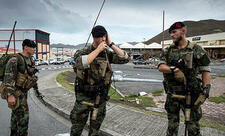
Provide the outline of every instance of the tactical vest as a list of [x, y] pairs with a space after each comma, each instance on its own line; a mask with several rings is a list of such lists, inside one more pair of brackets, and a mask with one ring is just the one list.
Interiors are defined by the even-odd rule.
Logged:
[[102, 93], [104, 93], [104, 96], [106, 96], [108, 92], [109, 87], [111, 82], [112, 71], [106, 56], [106, 53], [102, 52], [102, 53], [98, 55], [90, 65], [90, 68], [83, 70], [77, 69], [76, 76], [75, 87], [75, 91], [78, 92], [82, 92], [89, 96], [93, 96], [99, 89], [100, 87], [103, 92], [99, 92]]
[[[198, 62], [196, 62], [195, 56], [196, 56], [194, 51], [193, 49], [195, 45], [195, 44], [189, 42], [187, 46], [188, 47], [186, 47], [182, 49], [178, 49], [175, 45], [171, 45], [168, 50], [168, 52], [166, 57], [168, 66], [175, 66], [177, 67], [184, 73], [185, 77], [191, 77], [191, 81], [186, 81], [188, 82], [192, 82], [193, 87], [193, 91], [197, 93], [200, 92], [201, 88], [201, 83], [200, 79], [197, 78], [198, 70]], [[183, 82], [177, 82], [174, 77], [173, 73], [164, 73], [164, 78], [166, 82], [168, 91], [170, 92], [176, 90], [180, 91], [178, 90], [184, 91], [184, 89], [185, 87]], [[188, 67], [187, 61], [192, 61], [192, 66], [188, 66], [191, 67], [192, 67], [192, 70], [191, 75], [188, 75]], [[193, 56], [193, 58], [189, 59], [190, 54], [194, 55]]]
[[19, 55], [23, 58], [23, 63], [24, 63], [23, 65], [19, 65], [17, 77], [16, 84], [16, 86], [23, 89], [28, 90], [34, 86], [37, 82], [38, 79], [36, 75], [35, 77], [35, 72], [36, 74], [37, 70], [34, 66], [34, 60], [31, 58], [29, 58], [31, 62], [31, 64], [28, 64], [23, 55]]

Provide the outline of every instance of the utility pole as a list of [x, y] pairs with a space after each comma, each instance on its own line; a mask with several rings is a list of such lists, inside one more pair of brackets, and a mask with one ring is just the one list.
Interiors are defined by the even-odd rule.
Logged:
[[163, 9], [163, 23], [162, 36], [162, 50], [164, 47], [164, 22], [165, 20], [164, 19], [165, 15], [165, 11]]

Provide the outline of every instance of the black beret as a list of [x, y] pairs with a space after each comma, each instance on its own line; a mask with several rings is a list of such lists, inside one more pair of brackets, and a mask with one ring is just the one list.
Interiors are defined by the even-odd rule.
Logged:
[[170, 34], [172, 30], [179, 29], [185, 27], [185, 24], [181, 22], [175, 22], [174, 24], [170, 26], [169, 31]]
[[95, 26], [92, 30], [91, 32], [93, 37], [95, 38], [102, 37], [107, 34], [107, 33], [106, 29], [102, 26], [98, 25], [99, 26]]
[[30, 39], [25, 39], [22, 44], [22, 46], [26, 46], [34, 48], [38, 47], [37, 46], [34, 41], [28, 40]]

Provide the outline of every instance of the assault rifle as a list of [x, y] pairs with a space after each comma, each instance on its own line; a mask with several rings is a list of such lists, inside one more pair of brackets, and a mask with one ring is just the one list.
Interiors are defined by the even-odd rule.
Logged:
[[5, 54], [6, 56], [8, 54], [8, 50], [11, 42], [12, 37], [15, 31], [15, 28], [17, 21], [15, 21], [12, 32], [10, 36], [10, 37], [7, 47]]
[[183, 99], [185, 99], [186, 103], [185, 104], [185, 136], [187, 136], [187, 131], [188, 125], [190, 121], [191, 109], [191, 91], [193, 90], [192, 86], [193, 88], [193, 83], [191, 82], [192, 78], [192, 72], [193, 56], [193, 51], [189, 52], [186, 52], [188, 53], [184, 55], [185, 57], [186, 58], [177, 59], [180, 57], [176, 57], [176, 54], [173, 60], [174, 63], [177, 63], [175, 64], [174, 65], [181, 69], [185, 67], [186, 69], [185, 73], [186, 73], [185, 77], [187, 78], [186, 82], [184, 82], [185, 88], [185, 92], [186, 92], [185, 96], [181, 95], [172, 95], [172, 98]]

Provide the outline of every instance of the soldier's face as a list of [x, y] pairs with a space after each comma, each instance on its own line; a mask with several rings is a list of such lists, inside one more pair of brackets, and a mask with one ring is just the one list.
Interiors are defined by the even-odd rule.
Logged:
[[103, 42], [106, 42], [106, 35], [105, 35], [102, 37], [94, 38], [94, 43], [95, 41], [96, 45], [98, 45]]
[[183, 35], [184, 34], [182, 30], [183, 29], [174, 29], [176, 30], [172, 30], [170, 34], [170, 36], [172, 39], [174, 43], [176, 43], [180, 41], [181, 39], [182, 41]]
[[24, 47], [24, 51], [25, 51], [30, 55], [31, 55], [35, 54], [36, 50], [36, 48], [26, 46]]

